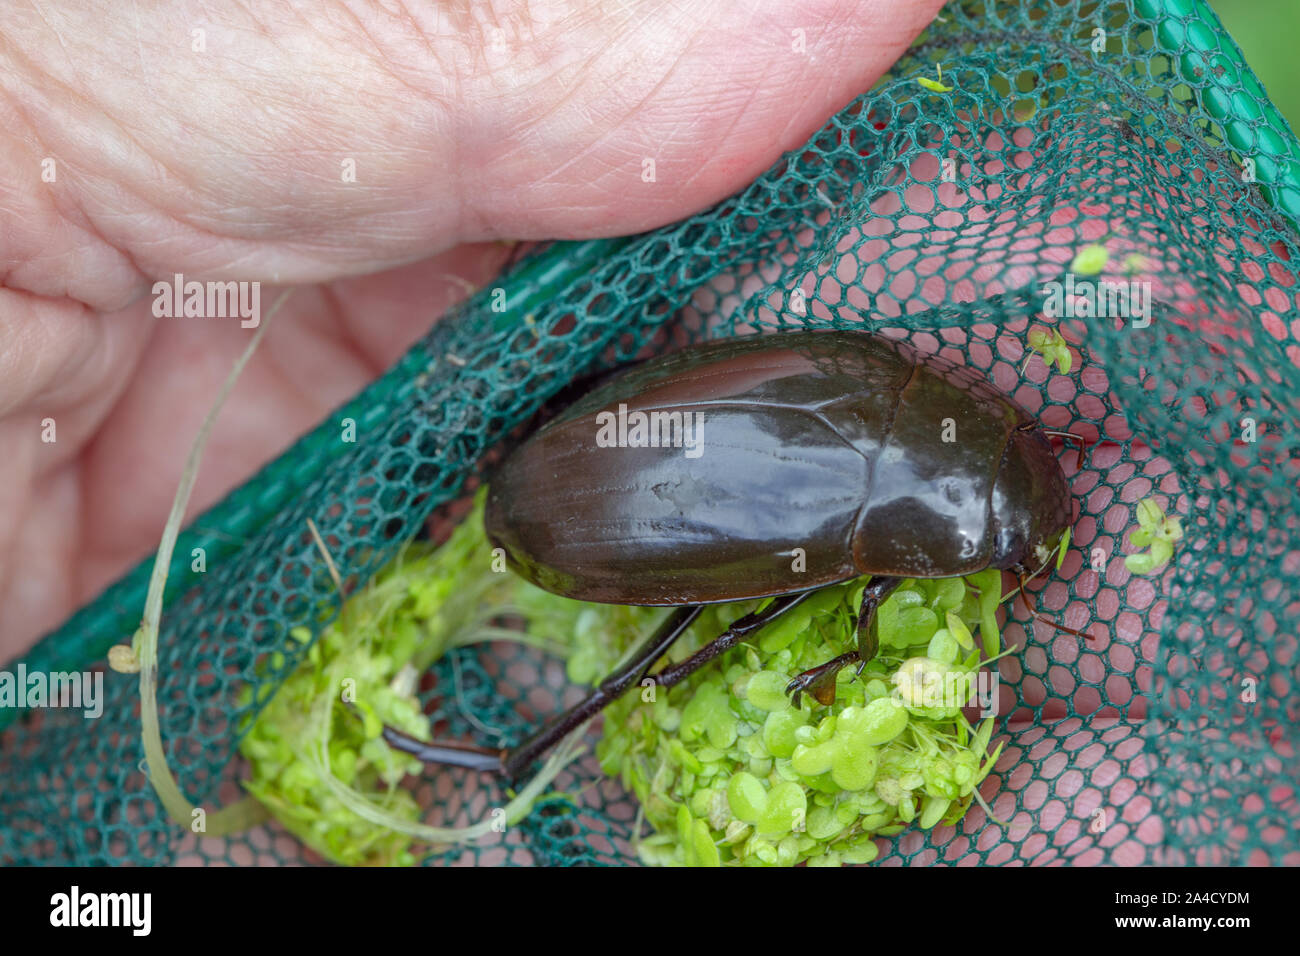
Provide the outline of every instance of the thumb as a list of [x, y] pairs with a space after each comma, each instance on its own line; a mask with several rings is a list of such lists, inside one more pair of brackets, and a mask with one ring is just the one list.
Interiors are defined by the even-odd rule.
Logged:
[[[487, 67], [464, 74], [465, 100], [474, 119], [473, 138], [461, 142], [464, 239], [517, 238], [585, 238], [638, 232], [681, 219], [743, 188], [787, 151], [800, 147], [831, 115], [874, 84], [941, 7], [941, 2], [901, 3], [884, 0], [754, 0], [746, 3], [638, 4], [635, 16], [593, 18], [546, 32], [547, 42], [494, 35], [483, 52]], [[618, 5], [601, 0], [591, 6], [617, 12]], [[492, 54], [492, 42], [505, 47]]]
[[178, 0], [149, 11], [145, 29], [114, 0], [51, 0], [11, 12], [0, 60], [0, 203], [13, 225], [0, 236], [0, 272], [7, 287], [112, 311], [147, 292], [152, 279], [177, 273], [294, 284], [368, 273], [432, 255], [457, 243], [496, 238], [590, 237], [639, 231], [684, 217], [739, 189], [875, 81], [933, 16], [942, 0], [737, 0], [727, 3], [645, 0], [548, 0], [523, 4], [405, 5], [401, 19], [372, 4], [332, 0], [314, 6], [308, 23], [289, 2], [213, 10], [202, 0]]

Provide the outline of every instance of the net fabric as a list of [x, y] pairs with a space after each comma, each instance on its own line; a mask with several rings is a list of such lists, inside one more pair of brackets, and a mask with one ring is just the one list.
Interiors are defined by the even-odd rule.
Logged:
[[[499, 314], [481, 294], [444, 320], [388, 375], [197, 522], [181, 540], [158, 651], [161, 731], [172, 767], [192, 803], [213, 808], [239, 797], [237, 743], [260, 701], [301, 658], [292, 627], [322, 628], [337, 610], [335, 586], [306, 525], [315, 521], [349, 592], [365, 583], [436, 508], [464, 496], [484, 455], [575, 375], [704, 337], [812, 326], [869, 327], [980, 370], [1050, 427], [1075, 431], [1093, 441], [1080, 470], [1063, 454], [1080, 514], [1065, 567], [1030, 588], [1034, 606], [1098, 637], [1083, 644], [1009, 607], [1003, 638], [1024, 648], [1001, 663], [1004, 754], [982, 790], [1004, 827], [974, 808], [960, 824], [885, 840], [879, 865], [939, 863], [1300, 863], [1296, 748], [1300, 555], [1300, 314], [1296, 297], [1297, 144], [1213, 15], [1195, 0], [1126, 3], [972, 3], [949, 8], [880, 84], [738, 195], [691, 219], [636, 238], [551, 246], [501, 279], [510, 308]], [[318, 860], [272, 823], [228, 837], [199, 837], [169, 822], [142, 775], [136, 682], [108, 675], [104, 716], [90, 725], [74, 710], [26, 714], [0, 738], [0, 863], [310, 863]], [[632, 863], [636, 806], [588, 760], [571, 769], [524, 823], [477, 845], [435, 853], [430, 862], [568, 865]], [[573, 695], [556, 663], [507, 644], [440, 661], [430, 702], [447, 734], [474, 739], [485, 725], [514, 740]], [[1077, 318], [1060, 322], [1078, 365], [1066, 376], [1023, 353], [1029, 326], [1047, 324], [1041, 283], [1062, 277], [1085, 245], [1107, 247], [1106, 277], [1152, 283], [1152, 323]], [[147, 571], [138, 569], [30, 653], [29, 668], [65, 670], [88, 667], [137, 626]], [[1120, 559], [1138, 501], [1157, 493], [1188, 532], [1164, 573], [1131, 577]], [[433, 822], [472, 822], [503, 802], [496, 784], [443, 770], [414, 784]], [[189, 573], [190, 547], [208, 546], [208, 572]], [[358, 441], [339, 442], [342, 419], [355, 419]], [[1242, 441], [1244, 418], [1257, 422], [1257, 441]]]

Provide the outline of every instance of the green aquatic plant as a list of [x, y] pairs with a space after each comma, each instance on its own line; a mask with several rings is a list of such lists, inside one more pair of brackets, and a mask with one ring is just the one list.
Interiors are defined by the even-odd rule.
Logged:
[[1184, 537], [1180, 520], [1176, 517], [1167, 516], [1164, 510], [1154, 498], [1147, 498], [1137, 504], [1136, 513], [1140, 528], [1131, 534], [1130, 539], [1133, 545], [1147, 550], [1124, 557], [1125, 564], [1129, 571], [1136, 574], [1148, 574], [1162, 567], [1172, 558], [1175, 545]]
[[[645, 862], [668, 865], [829, 865], [870, 862], [878, 853], [876, 838], [897, 834], [907, 827], [956, 823], [979, 796], [976, 788], [991, 769], [1001, 749], [987, 753], [994, 722], [990, 717], [975, 727], [962, 715], [982, 664], [970, 628], [979, 627], [986, 652], [999, 645], [995, 612], [1002, 595], [1000, 573], [990, 570], [967, 578], [905, 582], [881, 607], [877, 615], [880, 652], [857, 677], [849, 667], [838, 675], [835, 701], [828, 709], [808, 700], [796, 708], [784, 690], [791, 677], [842, 652], [855, 638], [855, 610], [865, 582], [857, 581], [825, 589], [739, 647], [670, 690], [648, 685], [610, 705], [598, 751], [602, 768], [636, 794], [653, 833], [639, 840], [638, 851]], [[691, 638], [671, 655], [679, 660], [754, 604], [707, 607]]]
[[[482, 496], [471, 513], [440, 548], [412, 543], [364, 589], [347, 601], [338, 617], [307, 650], [300, 664], [267, 701], [239, 746], [252, 768], [244, 787], [295, 835], [330, 861], [347, 864], [409, 865], [419, 861], [426, 847], [471, 842], [487, 834], [494, 824], [519, 822], [576, 751], [572, 740], [558, 748], [528, 785], [504, 804], [500, 820], [481, 820], [464, 827], [431, 827], [420, 822], [422, 810], [404, 782], [424, 769], [418, 761], [389, 747], [381, 736], [385, 724], [427, 740], [429, 723], [417, 693], [418, 677], [449, 649], [487, 640], [513, 640], [564, 655], [587, 623], [581, 620], [587, 605], [554, 597], [495, 567], [482, 530]], [[496, 625], [503, 614], [520, 617], [529, 625], [523, 630]], [[308, 644], [311, 634], [302, 628], [292, 638]], [[283, 664], [276, 654], [269, 663], [273, 671]], [[615, 624], [619, 615], [611, 613], [606, 623]]]

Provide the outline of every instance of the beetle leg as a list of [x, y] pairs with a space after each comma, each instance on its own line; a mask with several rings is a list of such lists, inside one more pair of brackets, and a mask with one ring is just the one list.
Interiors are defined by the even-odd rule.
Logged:
[[1027, 589], [1027, 582], [1024, 574], [1022, 571], [1018, 576], [1020, 597], [1024, 607], [1031, 616], [1048, 624], [1060, 631], [1089, 640], [1097, 640], [1096, 636], [1090, 633], [1069, 627], [1058, 622], [1043, 613], [1036, 611], [1029, 601]]
[[791, 695], [793, 705], [798, 709], [803, 692], [810, 693], [821, 705], [828, 706], [833, 703], [836, 689], [835, 685], [837, 674], [843, 667], [859, 658], [859, 651], [855, 650], [841, 655], [823, 664], [803, 672], [795, 677], [786, 687], [786, 693]]
[[[1071, 432], [1056, 430], [1042, 429], [1042, 434], [1061, 438], [1066, 441], [1071, 441], [1076, 443], [1078, 447], [1076, 465], [1076, 471], [1082, 471], [1084, 462], [1085, 452], [1088, 442], [1084, 436]], [[1035, 423], [1029, 423], [1031, 428]]]
[[655, 633], [627, 657], [580, 702], [558, 716], [513, 748], [501, 753], [501, 771], [507, 778], [516, 779], [544, 753], [640, 681], [649, 669], [694, 622], [702, 610], [700, 604], [676, 608]]
[[858, 616], [856, 632], [859, 655], [858, 674], [878, 654], [878, 638], [873, 627], [878, 608], [903, 581], [901, 577], [885, 576], [876, 576], [870, 580], [864, 590]]
[[733, 647], [803, 601], [818, 589], [778, 597], [767, 607], [760, 611], [745, 615], [732, 623], [725, 632], [700, 649], [687, 659], [676, 664], [670, 664], [654, 675], [656, 683], [660, 686], [670, 688], [702, 666]]
[[864, 590], [856, 624], [856, 634], [858, 649], [797, 675], [787, 686], [786, 692], [791, 695], [794, 706], [799, 707], [802, 693], [808, 692], [824, 707], [834, 702], [836, 675], [841, 668], [854, 660], [858, 661], [857, 674], [861, 673], [866, 664], [875, 657], [878, 651], [878, 640], [873, 628], [876, 612], [880, 605], [902, 582], [902, 578], [890, 576], [877, 576], [870, 579]]
[[427, 742], [386, 725], [382, 732], [383, 739], [394, 749], [411, 755], [423, 762], [448, 766], [456, 766], [485, 771], [500, 770], [501, 752], [490, 748], [484, 748], [452, 741], [441, 741]]
[[428, 763], [465, 767], [471, 769], [496, 772], [512, 778], [527, 768], [541, 755], [631, 687], [695, 621], [702, 609], [700, 605], [677, 607], [656, 631], [580, 702], [531, 735], [515, 748], [495, 750], [447, 741], [425, 742], [389, 727], [384, 728], [383, 737], [390, 746]]
[[[645, 679], [650, 669], [696, 618], [702, 609], [697, 605], [678, 609], [651, 638], [582, 701], [514, 748], [501, 754], [501, 768], [505, 776], [512, 779], [519, 777], [543, 753], [632, 687]], [[724, 632], [685, 661], [668, 667], [652, 677], [657, 686], [670, 687], [795, 606], [813, 592], [807, 591], [776, 597], [768, 607], [737, 619]]]

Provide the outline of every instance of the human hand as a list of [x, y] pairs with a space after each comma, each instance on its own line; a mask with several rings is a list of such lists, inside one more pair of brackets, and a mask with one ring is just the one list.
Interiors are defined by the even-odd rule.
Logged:
[[[187, 1], [125, 6], [106, 1], [18, 2], [0, 32], [0, 270], [0, 660], [11, 659], [155, 547], [189, 446], [224, 376], [252, 333], [235, 318], [154, 318], [151, 286], [173, 277], [303, 285], [276, 321], [217, 423], [192, 502], [200, 510], [227, 492], [390, 364], [451, 304], [490, 279], [509, 253], [499, 239], [581, 238], [639, 232], [684, 217], [740, 189], [874, 82], [940, 8], [940, 0], [764, 0], [714, 4], [552, 0], [532, 4], [392, 5], [365, 2], [205, 4]], [[56, 423], [55, 442], [41, 441], [45, 418]], [[644, 159], [655, 161], [655, 182], [642, 181]]]

